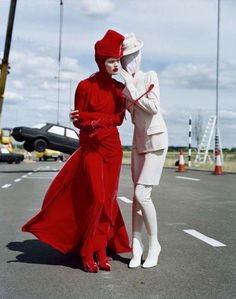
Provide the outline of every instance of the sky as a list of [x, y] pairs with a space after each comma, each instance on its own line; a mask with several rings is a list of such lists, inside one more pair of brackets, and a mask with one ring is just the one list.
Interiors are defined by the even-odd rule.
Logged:
[[[194, 119], [201, 115], [204, 130], [210, 116], [215, 115], [216, 105], [216, 56], [217, 34], [217, 0], [128, 0], [124, 1], [112, 0], [64, 0], [63, 11], [62, 45], [59, 106], [59, 123], [70, 127], [69, 112], [73, 105], [74, 91], [79, 81], [86, 78], [98, 70], [94, 58], [94, 43], [101, 38], [109, 28], [124, 34], [130, 32], [134, 32], [136, 36], [144, 42], [141, 67], [143, 71], [156, 70], [160, 82], [161, 108], [169, 131], [169, 145], [173, 146], [184, 145], [188, 146], [188, 129], [189, 115]], [[32, 126], [38, 123], [57, 121], [58, 86], [57, 82], [58, 68], [59, 30], [60, 0], [18, 0], [17, 3], [12, 42], [9, 60], [11, 68], [10, 73], [7, 79], [1, 125], [9, 127], [22, 126]], [[219, 105], [219, 123], [222, 147], [236, 147], [236, 33], [236, 0], [221, 0], [220, 35]], [[0, 59], [3, 55], [10, 0], [0, 0]], [[132, 141], [133, 126], [127, 112], [127, 118], [119, 129], [123, 145], [130, 145]], [[121, 75], [117, 75], [116, 79], [122, 81]], [[193, 146], [197, 145], [193, 138]]]

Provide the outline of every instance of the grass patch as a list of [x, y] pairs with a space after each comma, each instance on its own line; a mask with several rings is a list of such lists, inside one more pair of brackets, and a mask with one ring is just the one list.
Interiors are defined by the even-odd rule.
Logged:
[[[224, 161], [222, 163], [223, 172], [224, 171], [236, 172], [236, 153], [223, 153], [223, 157]], [[176, 161], [178, 161], [179, 157], [179, 152], [168, 152], [167, 155], [165, 162], [165, 167], [174, 167], [178, 168], [175, 165]], [[192, 156], [192, 162], [191, 169], [195, 169], [210, 170], [214, 170], [215, 166], [214, 162], [212, 164], [208, 162], [204, 164], [196, 165], [194, 162], [197, 153], [193, 153]], [[123, 151], [123, 159], [122, 163], [125, 164], [130, 164], [131, 162], [131, 151]], [[184, 151], [184, 158], [186, 166], [188, 167], [188, 153]], [[213, 157], [211, 153], [211, 157], [213, 161]]]

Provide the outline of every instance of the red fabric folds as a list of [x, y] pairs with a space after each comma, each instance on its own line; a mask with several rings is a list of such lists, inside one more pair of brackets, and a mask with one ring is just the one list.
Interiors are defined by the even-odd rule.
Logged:
[[[113, 79], [104, 80], [103, 76], [99, 73], [79, 83], [75, 98], [75, 108], [85, 113], [77, 125], [83, 129], [83, 122], [100, 119], [102, 116], [111, 119], [113, 115], [116, 123], [98, 130], [92, 138], [91, 131], [81, 129], [80, 136], [80, 147], [67, 161], [51, 184], [45, 196], [41, 211], [22, 227], [23, 231], [31, 232], [42, 241], [52, 246], [64, 254], [76, 250], [82, 257], [90, 253], [105, 248], [118, 252], [130, 252], [128, 236], [125, 226], [117, 201], [118, 184], [122, 157], [122, 150], [118, 131], [116, 127], [118, 121], [115, 115], [125, 107], [121, 93], [123, 85]], [[123, 120], [123, 114], [119, 119], [119, 125]]]

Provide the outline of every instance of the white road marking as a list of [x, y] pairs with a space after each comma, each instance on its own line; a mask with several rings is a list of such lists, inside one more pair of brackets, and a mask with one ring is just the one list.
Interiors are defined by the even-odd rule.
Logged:
[[57, 174], [53, 172], [39, 172], [34, 174], [33, 173], [32, 177], [43, 176], [53, 176]]
[[51, 177], [47, 176], [48, 177], [45, 176], [43, 177], [27, 177], [27, 179], [35, 179], [33, 180], [41, 179], [45, 179], [50, 180], [54, 178], [55, 177]]
[[56, 175], [56, 173], [51, 173], [53, 172], [47, 173], [49, 172], [44, 173], [40, 172], [39, 173], [35, 173], [31, 176], [27, 177], [27, 179], [47, 179], [49, 180], [53, 179]]
[[45, 176], [52, 175], [56, 175], [56, 173], [52, 172], [36, 172], [38, 173], [34, 173], [32, 176], [36, 177], [37, 176]]
[[126, 203], [130, 203], [128, 204], [132, 203], [132, 201], [126, 197], [122, 196], [117, 197], [124, 202]]
[[186, 229], [188, 230], [183, 230], [184, 232], [193, 236], [204, 242], [205, 242], [210, 245], [214, 247], [223, 247], [228, 246], [214, 239], [202, 234], [199, 232], [193, 229]]
[[14, 182], [18, 182], [22, 180], [21, 178], [18, 178], [14, 180]]
[[176, 178], [181, 179], [189, 180], [196, 181], [200, 181], [200, 179], [187, 177], [180, 176], [176, 176]]
[[32, 175], [32, 172], [29, 172], [28, 175]]
[[10, 187], [12, 185], [10, 184], [6, 184], [4, 185], [0, 188], [4, 188], [2, 189]]
[[23, 175], [22, 178], [27, 178], [27, 175]]

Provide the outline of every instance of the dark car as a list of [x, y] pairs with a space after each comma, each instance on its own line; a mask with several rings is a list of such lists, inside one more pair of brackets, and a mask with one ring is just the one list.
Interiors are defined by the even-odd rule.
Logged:
[[8, 162], [6, 163], [12, 164], [14, 161], [17, 165], [18, 164], [22, 161], [24, 160], [24, 155], [10, 152], [9, 150], [2, 145], [0, 145], [0, 162]]
[[24, 145], [25, 150], [30, 152], [32, 151], [45, 152], [46, 148], [63, 152], [68, 154], [72, 154], [79, 146], [79, 139], [78, 135], [75, 130], [67, 127], [55, 124], [49, 123], [43, 123], [45, 124], [40, 124], [33, 127], [17, 127], [13, 128], [12, 135], [16, 141], [20, 142], [24, 141]]

